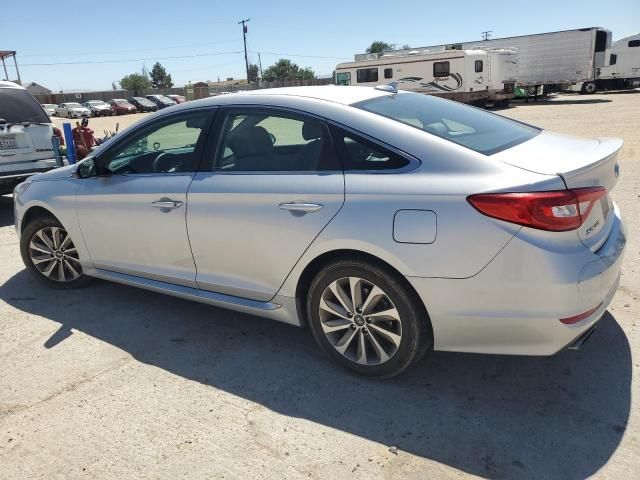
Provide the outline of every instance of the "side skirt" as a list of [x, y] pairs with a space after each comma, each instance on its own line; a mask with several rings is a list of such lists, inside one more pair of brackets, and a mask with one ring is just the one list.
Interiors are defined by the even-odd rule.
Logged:
[[298, 318], [295, 299], [290, 297], [277, 296], [270, 302], [262, 302], [234, 296], [222, 294], [145, 278], [102, 269], [93, 268], [85, 270], [85, 274], [101, 279], [123, 284], [202, 303], [271, 319], [294, 325], [301, 326]]

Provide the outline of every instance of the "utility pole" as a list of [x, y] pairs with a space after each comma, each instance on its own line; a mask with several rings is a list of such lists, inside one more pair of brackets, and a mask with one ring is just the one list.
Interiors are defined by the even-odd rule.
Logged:
[[485, 31], [481, 32], [482, 36], [482, 40], [485, 41], [489, 40], [491, 36], [492, 31]]
[[238, 24], [242, 24], [243, 32], [244, 49], [245, 63], [246, 69], [247, 83], [249, 83], [249, 67], [247, 53], [246, 40], [246, 36], [248, 29], [246, 23], [250, 21], [250, 17], [242, 20], [238, 22]]
[[262, 82], [262, 77], [263, 75], [262, 70], [261, 57], [259, 51], [258, 53], [259, 64], [260, 74], [260, 82]]

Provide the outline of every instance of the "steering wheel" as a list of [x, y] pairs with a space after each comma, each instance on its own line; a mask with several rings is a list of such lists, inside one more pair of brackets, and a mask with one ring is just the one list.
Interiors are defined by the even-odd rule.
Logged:
[[173, 166], [176, 167], [178, 166], [174, 159], [170, 157], [175, 157], [175, 154], [166, 152], [162, 152], [154, 159], [152, 167], [152, 171], [155, 173], [160, 173], [168, 171], [163, 168], [162, 162], [165, 167], [168, 163]]

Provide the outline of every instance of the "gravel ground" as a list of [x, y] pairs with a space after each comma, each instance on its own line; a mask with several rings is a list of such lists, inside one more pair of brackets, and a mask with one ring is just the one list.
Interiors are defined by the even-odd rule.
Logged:
[[[640, 205], [640, 94], [635, 93], [564, 97], [514, 106], [499, 113], [557, 131], [584, 136], [618, 136], [627, 141], [620, 157], [621, 178], [613, 194], [625, 217], [630, 237], [620, 288], [600, 328], [583, 349], [546, 358], [510, 357], [436, 353], [414, 370], [394, 381], [372, 382], [351, 376], [323, 359], [307, 333], [291, 326], [96, 280], [85, 290], [62, 292], [45, 289], [27, 275], [20, 260], [10, 197], [0, 198], [0, 479], [42, 478], [240, 478], [390, 478], [395, 479], [458, 478], [469, 475], [488, 478], [577, 479], [592, 476], [615, 479], [636, 477], [640, 464], [639, 356], [640, 270], [639, 221]], [[114, 124], [114, 119], [91, 120], [96, 131]], [[122, 124], [142, 117], [132, 115], [116, 119]]]

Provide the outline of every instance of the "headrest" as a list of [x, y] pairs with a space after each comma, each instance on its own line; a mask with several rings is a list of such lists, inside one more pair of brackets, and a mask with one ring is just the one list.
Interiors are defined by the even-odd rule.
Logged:
[[272, 151], [273, 145], [271, 138], [267, 131], [262, 126], [254, 126], [233, 139], [233, 143], [236, 156], [241, 157], [248, 157], [268, 153]]
[[304, 121], [302, 128], [302, 135], [305, 140], [311, 140], [318, 139], [322, 137], [322, 130], [321, 123], [317, 121]]

